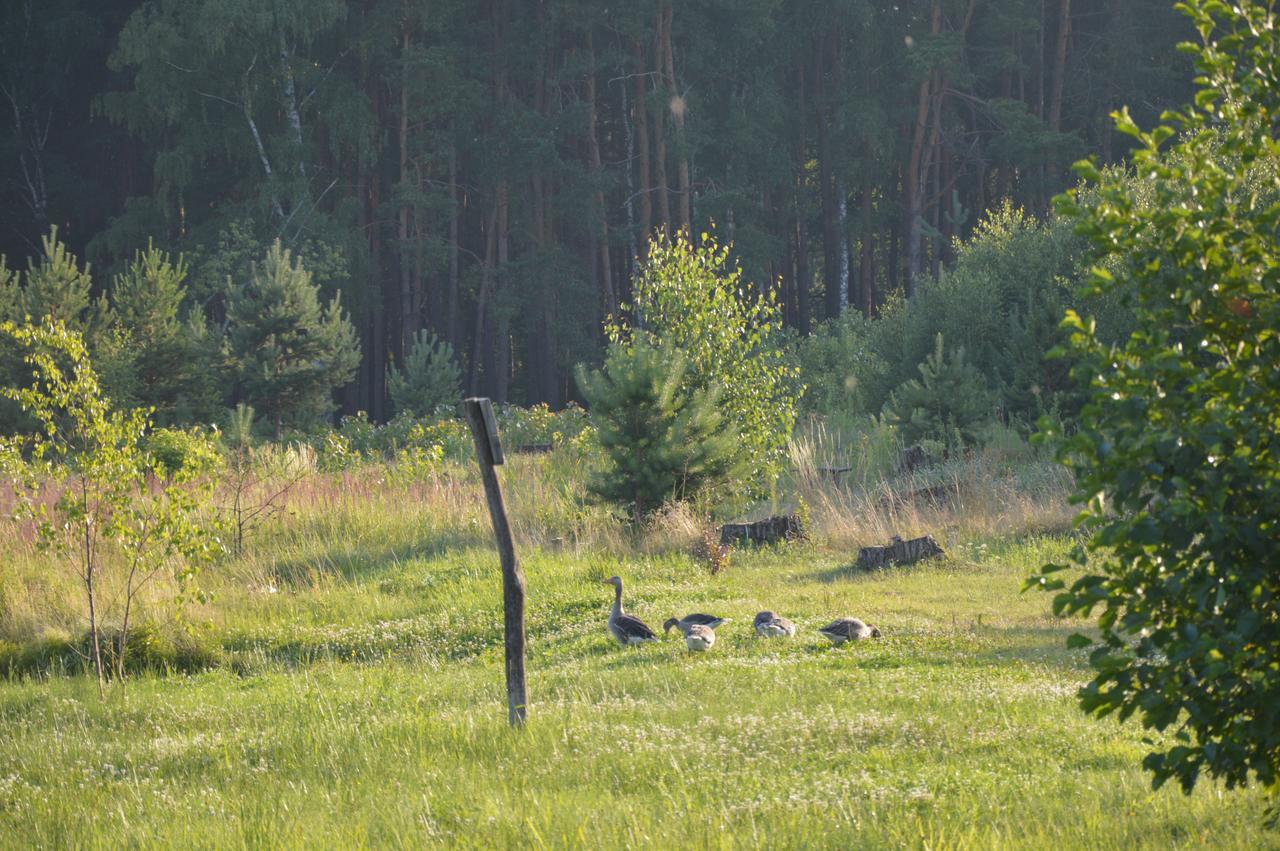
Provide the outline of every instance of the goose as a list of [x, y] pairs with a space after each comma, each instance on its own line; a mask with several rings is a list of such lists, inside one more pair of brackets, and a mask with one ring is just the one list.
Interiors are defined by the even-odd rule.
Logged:
[[673, 626], [685, 632], [687, 627], [695, 625], [705, 626], [713, 630], [725, 623], [727, 619], [703, 613], [691, 613], [682, 618], [670, 618], [664, 624], [664, 632], [668, 632]]
[[602, 582], [614, 586], [616, 591], [615, 601], [607, 623], [609, 631], [622, 646], [632, 646], [647, 642], [655, 642], [659, 640], [655, 633], [640, 619], [625, 613], [622, 606], [623, 583], [620, 577], [614, 576]]
[[840, 618], [817, 631], [831, 641], [834, 646], [839, 646], [848, 641], [855, 641], [870, 638], [881, 638], [881, 633], [877, 628], [869, 625], [856, 618]]
[[714, 629], [708, 626], [699, 624], [691, 624], [680, 628], [684, 634], [687, 648], [691, 651], [704, 651], [708, 649], [715, 643], [716, 637]]
[[793, 622], [770, 611], [766, 610], [758, 613], [754, 620], [754, 627], [757, 635], [764, 637], [773, 637], [794, 636], [796, 629]]

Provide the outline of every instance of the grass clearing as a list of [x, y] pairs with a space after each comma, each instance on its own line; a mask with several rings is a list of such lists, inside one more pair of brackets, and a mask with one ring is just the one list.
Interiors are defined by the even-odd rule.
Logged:
[[[692, 553], [699, 522], [681, 514], [665, 517], [643, 542], [566, 499], [553, 477], [527, 478], [548, 460], [520, 459], [505, 472], [528, 582], [530, 724], [521, 732], [508, 730], [502, 677], [499, 573], [476, 483], [463, 472], [408, 492], [340, 478], [311, 482], [280, 521], [258, 531], [245, 555], [210, 572], [215, 601], [189, 614], [219, 653], [220, 667], [195, 674], [141, 674], [100, 702], [90, 678], [57, 677], [0, 682], [0, 847], [566, 847], [570, 846], [815, 847], [1280, 847], [1277, 835], [1262, 829], [1263, 795], [1204, 783], [1191, 797], [1149, 787], [1140, 728], [1083, 717], [1072, 696], [1089, 675], [1082, 654], [1063, 647], [1074, 625], [1051, 618], [1044, 595], [1018, 593], [1023, 577], [1070, 546], [1058, 529], [1066, 508], [1025, 488], [1009, 503], [992, 496], [970, 511], [934, 506], [886, 519], [899, 506], [802, 479], [818, 542], [734, 553], [729, 569], [714, 578]], [[622, 651], [604, 630], [612, 591], [599, 582], [615, 572], [625, 577], [627, 608], [655, 627], [667, 617], [701, 609], [730, 618], [712, 651], [691, 656], [674, 633], [660, 644]], [[916, 522], [942, 535], [948, 559], [860, 576], [849, 571], [858, 543], [874, 543], [884, 524]], [[814, 630], [837, 615], [854, 615], [882, 628], [884, 639], [833, 650]], [[751, 635], [752, 616], [765, 607], [791, 617], [801, 629], [794, 640], [762, 640]], [[998, 470], [949, 472], [961, 491], [998, 478]]]

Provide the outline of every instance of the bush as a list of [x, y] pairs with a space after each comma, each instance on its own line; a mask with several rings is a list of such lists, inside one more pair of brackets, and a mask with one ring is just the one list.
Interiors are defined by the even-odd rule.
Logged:
[[155, 428], [143, 439], [142, 448], [153, 460], [166, 479], [182, 474], [189, 478], [216, 469], [221, 463], [217, 444], [211, 435], [202, 427], [194, 427], [188, 430], [165, 428]]
[[396, 412], [420, 417], [436, 413], [437, 409], [447, 405], [456, 405], [461, 398], [461, 372], [454, 357], [452, 346], [447, 342], [440, 340], [432, 333], [424, 329], [415, 334], [413, 344], [406, 358], [403, 371], [390, 364], [387, 371], [387, 388]]
[[884, 401], [874, 405], [876, 392], [889, 368], [883, 354], [875, 349], [872, 327], [877, 320], [865, 318], [859, 311], [848, 311], [839, 318], [828, 320], [798, 346], [799, 369], [807, 389], [802, 402], [805, 410], [829, 416], [843, 414], [850, 418], [880, 409]]
[[718, 388], [685, 391], [686, 356], [669, 346], [657, 348], [640, 336], [629, 345], [613, 344], [602, 372], [591, 373], [579, 366], [578, 382], [591, 407], [591, 415], [608, 460], [605, 469], [590, 478], [588, 489], [602, 499], [626, 507], [637, 522], [669, 501], [688, 498], [725, 484], [741, 474], [740, 444], [718, 408]]

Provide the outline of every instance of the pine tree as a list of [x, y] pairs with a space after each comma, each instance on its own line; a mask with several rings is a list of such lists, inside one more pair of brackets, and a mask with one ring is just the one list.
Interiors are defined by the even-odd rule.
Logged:
[[439, 406], [456, 402], [461, 397], [461, 372], [455, 360], [452, 345], [439, 339], [432, 333], [422, 328], [416, 335], [402, 371], [393, 365], [388, 367], [387, 376], [388, 391], [397, 413], [408, 413], [416, 417], [432, 414]]
[[57, 227], [52, 227], [48, 235], [42, 237], [43, 254], [38, 263], [30, 260], [22, 289], [21, 311], [36, 320], [51, 316], [61, 321], [72, 329], [83, 333], [106, 310], [101, 302], [95, 303], [91, 295], [92, 285], [90, 269], [86, 263], [82, 268], [78, 260], [57, 237]]
[[270, 247], [261, 265], [255, 265], [248, 279], [241, 283], [230, 282], [227, 301], [228, 357], [237, 377], [239, 397], [263, 413], [279, 435], [284, 425], [305, 425], [329, 416], [334, 409], [333, 391], [351, 381], [361, 357], [353, 326], [343, 314], [337, 295], [322, 309], [318, 289], [312, 282], [310, 274], [278, 241]]
[[719, 390], [715, 388], [686, 392], [682, 387], [687, 367], [686, 356], [670, 346], [658, 348], [639, 337], [631, 345], [613, 344], [602, 372], [590, 372], [579, 366], [578, 379], [609, 462], [605, 470], [592, 477], [587, 488], [602, 499], [628, 508], [637, 522], [667, 501], [689, 498], [742, 477], [745, 472], [736, 434], [727, 425], [718, 408]]
[[186, 291], [187, 266], [182, 256], [175, 261], [151, 244], [145, 252], [137, 252], [127, 268], [115, 277], [110, 295], [113, 318], [119, 331], [127, 339], [131, 373], [128, 393], [112, 392], [118, 401], [154, 407], [156, 421], [162, 425], [195, 419], [206, 420], [212, 415], [217, 399], [215, 368], [216, 344], [199, 310], [193, 311], [185, 321], [180, 314]]
[[935, 440], [950, 446], [972, 443], [980, 426], [990, 420], [993, 412], [993, 396], [982, 374], [965, 359], [964, 348], [958, 348], [948, 355], [944, 350], [943, 334], [937, 333], [934, 351], [919, 366], [920, 378], [907, 381], [892, 393], [884, 409], [884, 417], [889, 423], [898, 427], [904, 442], [915, 443], [921, 440]]

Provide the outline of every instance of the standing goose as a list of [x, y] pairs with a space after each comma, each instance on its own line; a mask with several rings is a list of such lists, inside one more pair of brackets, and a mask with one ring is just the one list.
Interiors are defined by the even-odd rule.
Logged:
[[704, 651], [708, 649], [715, 643], [716, 637], [714, 630], [709, 626], [698, 624], [690, 624], [680, 628], [684, 634], [687, 648], [691, 651]]
[[831, 641], [833, 645], [839, 646], [849, 641], [855, 641], [870, 638], [881, 638], [881, 633], [877, 628], [869, 625], [856, 618], [840, 618], [817, 631]]
[[764, 637], [787, 637], [794, 636], [796, 629], [793, 622], [770, 611], [766, 610], [758, 613], [754, 620], [754, 627], [757, 635]]
[[664, 632], [669, 632], [670, 628], [674, 626], [684, 632], [691, 626], [697, 625], [707, 627], [714, 630], [727, 621], [727, 619], [703, 613], [691, 613], [680, 619], [670, 618], [664, 624]]
[[615, 601], [607, 623], [609, 631], [622, 646], [632, 646], [647, 642], [655, 642], [659, 640], [655, 633], [640, 619], [624, 613], [622, 605], [622, 580], [616, 575], [602, 582], [614, 586], [616, 591]]

